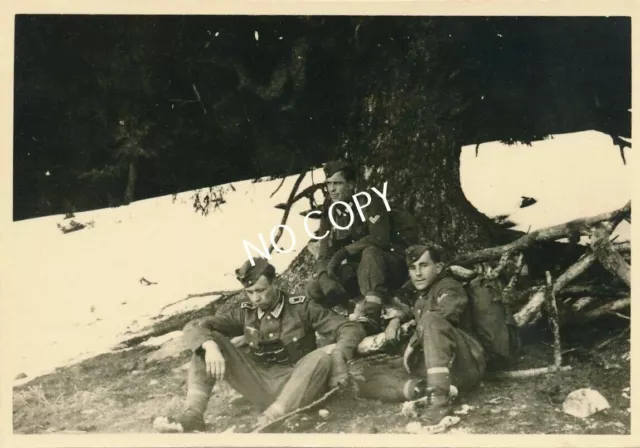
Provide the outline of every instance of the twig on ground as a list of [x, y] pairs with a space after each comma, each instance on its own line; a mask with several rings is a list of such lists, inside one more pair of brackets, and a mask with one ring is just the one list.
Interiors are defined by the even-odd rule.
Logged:
[[251, 432], [258, 433], [263, 431], [287, 419], [296, 414], [306, 411], [323, 402], [341, 388], [339, 387], [335, 387], [327, 392], [321, 397], [308, 405], [298, 408], [283, 416], [266, 424], [256, 428]]
[[615, 311], [612, 311], [611, 314], [612, 314], [627, 320], [630, 320], [630, 317], [627, 316]]
[[571, 366], [567, 366], [557, 367], [553, 365], [546, 367], [540, 368], [536, 368], [512, 371], [506, 371], [491, 373], [487, 373], [487, 379], [497, 379], [520, 378], [526, 378], [557, 372], [565, 372], [571, 370]]
[[615, 340], [619, 339], [620, 338], [630, 331], [630, 327], [627, 327], [626, 329], [610, 338], [597, 345], [596, 348], [598, 350], [603, 348]]

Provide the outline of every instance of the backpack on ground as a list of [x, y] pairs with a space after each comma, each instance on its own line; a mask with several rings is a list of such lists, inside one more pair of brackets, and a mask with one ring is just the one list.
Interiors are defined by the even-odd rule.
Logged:
[[514, 359], [520, 348], [520, 339], [517, 325], [513, 316], [504, 302], [499, 288], [491, 282], [481, 277], [476, 277], [464, 286], [470, 300], [469, 304], [471, 319], [475, 335], [487, 354], [487, 370], [493, 370], [507, 367]]

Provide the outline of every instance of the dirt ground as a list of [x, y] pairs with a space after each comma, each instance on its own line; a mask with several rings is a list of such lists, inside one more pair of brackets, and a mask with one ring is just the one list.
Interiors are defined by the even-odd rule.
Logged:
[[[628, 323], [616, 316], [581, 329], [566, 332], [563, 342], [564, 364], [572, 366], [572, 370], [525, 379], [493, 380], [487, 379], [472, 393], [459, 399], [454, 409], [460, 410], [464, 403], [472, 407], [456, 426], [449, 429], [449, 433], [504, 434], [630, 434], [630, 400], [623, 395], [623, 389], [630, 387], [629, 344]], [[13, 408], [14, 432], [23, 434], [44, 433], [97, 432], [102, 433], [153, 432], [152, 421], [157, 416], [179, 412], [186, 392], [186, 372], [184, 368], [189, 359], [189, 352], [184, 352], [177, 358], [147, 363], [141, 360], [155, 348], [136, 346], [119, 351], [98, 356], [75, 365], [62, 368], [14, 389]], [[405, 427], [411, 420], [400, 413], [402, 403], [386, 403], [354, 397], [352, 393], [344, 393], [332, 397], [318, 408], [293, 417], [277, 428], [276, 432], [350, 433], [405, 433]], [[225, 382], [216, 384], [206, 417], [207, 432], [249, 432], [261, 410], [251, 405], [231, 402], [238, 395]], [[594, 388], [607, 399], [611, 407], [585, 420], [562, 413], [562, 403], [570, 392], [580, 388]], [[524, 335], [526, 343], [514, 369], [548, 366], [551, 362], [552, 356], [548, 330], [543, 328]], [[328, 409], [329, 415], [324, 419], [319, 416], [319, 408]], [[610, 339], [604, 347], [597, 347]]]

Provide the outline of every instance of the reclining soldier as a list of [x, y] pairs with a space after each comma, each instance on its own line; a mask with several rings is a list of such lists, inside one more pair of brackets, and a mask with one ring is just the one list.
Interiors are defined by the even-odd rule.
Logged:
[[426, 389], [429, 396], [429, 406], [425, 415], [426, 424], [436, 424], [451, 411], [450, 396], [450, 386], [454, 385], [462, 394], [479, 384], [486, 367], [485, 353], [481, 344], [473, 335], [468, 296], [462, 284], [447, 274], [443, 269], [443, 253], [441, 248], [434, 244], [410, 246], [405, 253], [411, 283], [401, 289], [409, 288], [414, 302], [413, 312], [391, 322], [390, 327], [399, 328], [401, 322], [414, 318], [417, 324], [416, 329], [404, 353], [404, 366], [409, 373], [426, 379]]
[[[178, 423], [183, 432], [205, 431], [204, 417], [215, 381], [224, 380], [248, 400], [262, 407], [264, 411], [256, 424], [263, 425], [313, 401], [329, 387], [346, 384], [348, 378], [346, 362], [353, 357], [357, 345], [365, 335], [362, 326], [330, 311], [303, 296], [292, 297], [274, 285], [275, 268], [263, 258], [256, 258], [254, 267], [247, 260], [236, 274], [250, 300], [231, 312], [195, 320], [188, 323], [183, 332], [187, 346], [194, 351], [189, 369], [185, 409], [180, 416], [167, 418], [170, 425], [167, 431]], [[330, 355], [316, 345], [315, 331], [337, 344]], [[248, 352], [235, 346], [229, 338], [243, 335], [248, 347]]]
[[[364, 223], [354, 207], [353, 196], [356, 191], [355, 168], [346, 161], [334, 161], [326, 163], [324, 169], [330, 200], [325, 201], [317, 237], [326, 236], [319, 242], [319, 255], [314, 267], [313, 279], [306, 284], [306, 294], [324, 306], [342, 313], [348, 305], [349, 299], [360, 296], [365, 297], [361, 313], [357, 320], [363, 324], [368, 334], [380, 333], [382, 306], [390, 300], [390, 290], [400, 287], [406, 279], [407, 273], [403, 258], [403, 252], [406, 246], [392, 241], [390, 215], [381, 198], [375, 194], [371, 194], [371, 203], [362, 210], [365, 218]], [[333, 206], [332, 215], [337, 227], [332, 225], [329, 215], [330, 206], [337, 201], [346, 203], [351, 212], [343, 205], [339, 203]]]

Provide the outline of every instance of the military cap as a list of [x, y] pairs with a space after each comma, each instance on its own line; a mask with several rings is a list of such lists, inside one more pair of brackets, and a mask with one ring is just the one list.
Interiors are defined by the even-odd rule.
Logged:
[[333, 161], [327, 162], [323, 168], [326, 178], [328, 178], [332, 176], [336, 173], [340, 171], [349, 170], [353, 171], [353, 165], [345, 160], [340, 160]]
[[235, 270], [236, 278], [242, 283], [244, 287], [248, 287], [254, 284], [258, 280], [261, 275], [265, 274], [274, 273], [276, 269], [264, 258], [260, 257], [254, 259], [255, 265], [252, 266], [251, 261], [247, 260], [241, 267]]
[[439, 262], [442, 257], [443, 248], [436, 244], [416, 244], [408, 247], [405, 252], [405, 261], [407, 265], [409, 265], [416, 262], [426, 251], [430, 251], [430, 255], [433, 261]]

